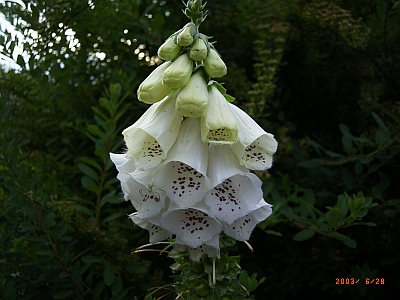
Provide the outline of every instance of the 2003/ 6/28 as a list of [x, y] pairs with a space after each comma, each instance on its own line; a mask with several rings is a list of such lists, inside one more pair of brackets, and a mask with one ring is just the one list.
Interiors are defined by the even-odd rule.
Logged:
[[[340, 285], [351, 285], [358, 284], [360, 281], [360, 279], [350, 278], [336, 278], [335, 284]], [[375, 284], [379, 285], [380, 284], [384, 284], [385, 282], [384, 278], [366, 278], [364, 281], [364, 283], [368, 285], [371, 284]]]

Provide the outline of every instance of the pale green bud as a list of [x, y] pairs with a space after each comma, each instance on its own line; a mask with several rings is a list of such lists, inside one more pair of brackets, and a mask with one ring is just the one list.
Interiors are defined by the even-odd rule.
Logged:
[[200, 61], [204, 60], [207, 56], [208, 50], [207, 45], [203, 39], [202, 38], [198, 38], [190, 50], [189, 55], [192, 60], [196, 61]]
[[219, 55], [215, 50], [211, 48], [208, 53], [207, 57], [203, 60], [205, 70], [210, 77], [221, 77], [227, 74], [227, 68], [225, 64]]
[[195, 32], [195, 28], [193, 23], [188, 23], [177, 36], [177, 43], [181, 46], [190, 46], [193, 42], [194, 38], [193, 37], [193, 33]]
[[158, 51], [158, 56], [165, 60], [172, 60], [176, 58], [180, 52], [180, 51], [182, 47], [176, 43], [175, 42], [173, 37], [169, 37], [159, 48]]
[[162, 84], [171, 88], [179, 88], [185, 86], [188, 82], [190, 78], [192, 72], [193, 66], [193, 62], [186, 53], [181, 55], [177, 58], [172, 63], [162, 74]]
[[203, 142], [206, 142], [212, 144], [232, 144], [236, 142], [238, 137], [238, 125], [235, 118], [232, 113], [229, 104], [223, 95], [215, 85], [211, 85], [209, 92], [208, 110], [205, 116], [201, 118], [201, 133]]
[[156, 103], [162, 99], [170, 93], [171, 88], [162, 84], [162, 74], [172, 63], [168, 61], [162, 64], [155, 69], [140, 85], [137, 91], [137, 95], [139, 100], [145, 103], [150, 104]]
[[176, 111], [180, 113], [186, 117], [199, 117], [204, 116], [207, 111], [208, 99], [209, 97], [206, 83], [202, 76], [200, 70], [192, 75], [187, 85], [182, 88], [177, 97], [175, 105]]

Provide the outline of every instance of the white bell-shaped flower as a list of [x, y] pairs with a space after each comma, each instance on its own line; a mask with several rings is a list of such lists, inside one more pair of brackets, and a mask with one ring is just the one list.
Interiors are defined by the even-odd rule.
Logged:
[[126, 158], [126, 154], [118, 154], [110, 153], [110, 156], [111, 160], [114, 164], [115, 165], [118, 172], [130, 173], [135, 171], [136, 169], [136, 165], [134, 160], [132, 159], [128, 159]]
[[156, 224], [155, 225], [152, 221], [154, 220], [144, 220], [138, 217], [137, 214], [138, 213], [134, 213], [129, 215], [129, 217], [135, 225], [147, 230], [149, 233], [149, 241], [152, 245], [158, 242], [163, 241], [172, 237], [172, 234], [157, 224], [159, 221], [156, 219], [154, 219]]
[[213, 237], [210, 241], [196, 248], [191, 248], [184, 244], [183, 240], [182, 242], [177, 236], [174, 246], [174, 249], [180, 252], [183, 252], [188, 251], [189, 253], [189, 258], [193, 261], [199, 262], [203, 255], [207, 255], [208, 257], [213, 258], [218, 257], [220, 252], [219, 241], [219, 234]]
[[236, 144], [230, 145], [233, 151], [239, 159], [241, 163], [246, 167], [253, 170], [266, 170], [272, 166], [272, 155], [277, 151], [277, 142], [272, 134], [266, 132], [247, 114], [235, 105], [229, 103], [232, 112], [236, 119], [239, 129], [238, 140]]
[[208, 107], [206, 115], [201, 118], [201, 133], [203, 142], [213, 144], [232, 144], [236, 142], [238, 137], [238, 125], [231, 111], [229, 104], [223, 95], [214, 84], [209, 87], [209, 96]]
[[167, 153], [174, 143], [179, 133], [179, 129], [181, 125], [182, 116], [175, 111], [175, 102], [178, 91], [173, 94], [168, 96], [163, 100], [154, 104], [132, 125], [124, 130], [123, 133], [128, 150], [126, 154], [127, 158], [134, 159], [136, 165], [139, 170], [146, 170], [159, 165], [165, 158]]
[[119, 173], [117, 177], [121, 183], [121, 188], [124, 194], [125, 199], [128, 200], [129, 199], [134, 207], [137, 211], [137, 216], [141, 219], [148, 219], [153, 217], [160, 213], [165, 206], [166, 195], [163, 191], [158, 189], [154, 187], [150, 184], [144, 185], [135, 180], [130, 174], [124, 173]]
[[263, 221], [272, 214], [272, 208], [271, 210], [272, 205], [266, 203], [264, 199], [261, 199], [258, 204], [254, 206], [253, 210], [248, 214], [238, 219], [232, 224], [223, 224], [223, 231], [229, 236], [239, 241], [245, 241], [249, 240], [251, 234], [257, 224]]
[[161, 223], [161, 227], [177, 236], [181, 242], [191, 248], [197, 248], [209, 242], [217, 235], [221, 232], [222, 227], [221, 223], [208, 212], [204, 206], [199, 205], [192, 208], [180, 209], [172, 202], [171, 202], [170, 206], [166, 212], [162, 214]]
[[205, 202], [214, 216], [222, 222], [230, 224], [254, 210], [254, 206], [259, 202], [263, 195], [261, 187], [262, 183], [258, 177], [239, 164], [237, 158], [227, 145], [210, 147], [208, 174], [213, 183], [213, 187], [205, 196]]
[[182, 124], [179, 134], [174, 145], [170, 150], [166, 159], [157, 169], [154, 179], [154, 185], [165, 192], [172, 202], [181, 208], [186, 208], [194, 205], [202, 199], [211, 186], [211, 182], [207, 176], [208, 152], [207, 144], [202, 143], [200, 135], [200, 122], [198, 118], [187, 118]]

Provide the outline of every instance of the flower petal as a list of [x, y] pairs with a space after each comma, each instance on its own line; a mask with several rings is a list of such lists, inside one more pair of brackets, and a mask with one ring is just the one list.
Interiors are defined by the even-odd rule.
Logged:
[[259, 203], [254, 207], [254, 210], [247, 215], [237, 220], [230, 225], [226, 224], [223, 224], [223, 231], [229, 236], [239, 241], [245, 241], [249, 240], [251, 234], [257, 224], [265, 219], [273, 213], [271, 207], [273, 206], [265, 202], [262, 198]]
[[261, 188], [262, 182], [257, 176], [251, 173], [246, 169], [238, 164], [237, 159], [228, 146], [216, 146], [209, 158], [209, 169], [208, 173], [212, 181], [214, 187], [205, 196], [205, 202], [215, 217], [221, 221], [229, 224], [249, 213], [259, 201], [263, 194]]
[[166, 230], [159, 226], [147, 220], [143, 220], [138, 217], [136, 213], [134, 213], [129, 215], [129, 217], [133, 222], [136, 225], [140, 227], [149, 231], [149, 242], [152, 244], [168, 239], [172, 237], [172, 234]]
[[229, 104], [225, 98], [215, 85], [211, 85], [209, 88], [209, 94], [208, 109], [206, 115], [201, 118], [202, 123], [201, 128], [202, 140], [211, 144], [232, 144], [236, 142], [238, 137], [238, 125], [231, 111]]
[[165, 205], [165, 201], [166, 195], [162, 190], [159, 190], [150, 185], [146, 186], [140, 183], [134, 179], [131, 175], [124, 173], [119, 173], [117, 177], [121, 182], [121, 187], [124, 194], [126, 200], [129, 199], [137, 211], [137, 216], [142, 219], [148, 219], [155, 216], [161, 212]]
[[169, 152], [166, 160], [158, 167], [153, 184], [164, 191], [172, 201], [176, 203], [179, 207], [184, 208], [191, 207], [202, 199], [211, 186], [210, 180], [206, 175], [207, 170], [208, 154], [207, 145], [201, 142], [199, 130], [200, 126], [198, 118], [187, 118], [183, 123], [178, 137], [174, 145]]
[[197, 248], [210, 241], [221, 232], [221, 224], [213, 217], [205, 212], [199, 207], [183, 209], [180, 209], [171, 202], [170, 208], [162, 215], [161, 222], [161, 226], [178, 237], [182, 243], [192, 248]]
[[187, 247], [177, 236], [176, 241], [174, 247], [177, 251], [182, 252], [188, 251], [189, 253], [189, 258], [193, 261], [200, 261], [203, 255], [207, 255], [209, 257], [213, 258], [218, 256], [220, 251], [219, 244], [219, 234], [213, 237], [210, 241], [196, 248], [193, 248]]
[[114, 163], [116, 167], [119, 172], [123, 172], [127, 173], [134, 172], [136, 168], [136, 164], [135, 164], [134, 160], [126, 158], [126, 154], [118, 154], [110, 153], [110, 157], [112, 162]]
[[252, 170], [264, 170], [270, 168], [272, 165], [272, 155], [277, 151], [277, 142], [272, 134], [265, 132], [249, 115], [233, 104], [229, 104], [232, 112], [236, 119], [239, 129], [238, 142], [230, 146], [243, 165]]
[[163, 100], [153, 105], [140, 117], [138, 121], [123, 131], [124, 138], [128, 149], [127, 157], [135, 160], [138, 169], [145, 170], [155, 167], [165, 158], [167, 153], [174, 143], [178, 135], [182, 117], [175, 110], [175, 103], [177, 91]]

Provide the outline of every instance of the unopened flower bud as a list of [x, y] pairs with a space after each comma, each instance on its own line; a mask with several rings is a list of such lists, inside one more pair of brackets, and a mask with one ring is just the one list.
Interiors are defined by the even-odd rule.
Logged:
[[213, 144], [232, 144], [236, 142], [238, 137], [238, 126], [229, 106], [229, 104], [223, 95], [214, 84], [210, 87], [209, 96], [208, 109], [205, 116], [201, 118], [201, 133], [203, 142]]
[[140, 85], [137, 92], [138, 99], [143, 102], [148, 104], [152, 104], [158, 102], [170, 93], [171, 88], [162, 84], [162, 75], [165, 70], [173, 63], [169, 62], [165, 62], [156, 68]]
[[207, 46], [205, 42], [202, 38], [198, 38], [190, 50], [189, 55], [192, 60], [196, 61], [200, 61], [204, 60], [207, 56], [208, 50]]
[[175, 42], [173, 37], [170, 37], [160, 46], [158, 50], [158, 54], [162, 59], [167, 60], [171, 60], [175, 59], [178, 55], [182, 47]]
[[193, 66], [193, 62], [187, 54], [182, 54], [174, 61], [172, 63], [162, 74], [162, 84], [170, 88], [179, 88], [185, 86], [188, 82], [190, 78], [192, 72]]
[[194, 38], [193, 37], [193, 26], [196, 26], [192, 23], [188, 23], [177, 36], [177, 43], [181, 46], [190, 46], [193, 42]]
[[225, 64], [219, 55], [215, 50], [211, 48], [208, 53], [207, 57], [203, 60], [205, 70], [210, 77], [221, 77], [227, 74], [227, 68]]
[[178, 95], [175, 106], [177, 112], [181, 113], [184, 117], [199, 117], [204, 116], [207, 111], [208, 99], [209, 96], [206, 83], [202, 76], [200, 70], [192, 75], [187, 85], [182, 88]]

